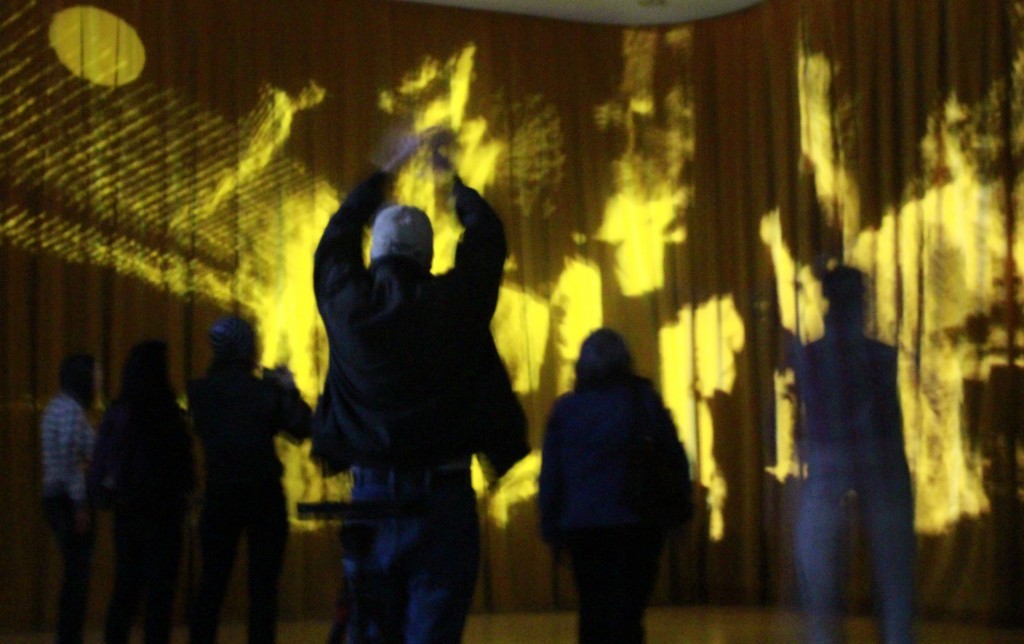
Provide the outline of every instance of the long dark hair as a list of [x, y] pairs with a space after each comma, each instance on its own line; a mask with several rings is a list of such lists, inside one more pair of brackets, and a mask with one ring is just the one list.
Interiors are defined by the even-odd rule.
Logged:
[[608, 328], [601, 328], [591, 333], [582, 344], [575, 369], [576, 375], [575, 390], [579, 391], [597, 388], [616, 382], [628, 379], [632, 374], [632, 360], [625, 342], [620, 334]]
[[87, 354], [72, 354], [63, 359], [60, 366], [59, 379], [61, 390], [75, 398], [86, 409], [92, 406], [96, 394], [95, 369], [96, 362], [94, 356]]
[[156, 340], [148, 340], [135, 345], [131, 350], [123, 368], [119, 402], [125, 405], [134, 424], [139, 425], [143, 424], [164, 427], [168, 426], [168, 420], [175, 419], [179, 412], [175, 392], [170, 382], [166, 343]]

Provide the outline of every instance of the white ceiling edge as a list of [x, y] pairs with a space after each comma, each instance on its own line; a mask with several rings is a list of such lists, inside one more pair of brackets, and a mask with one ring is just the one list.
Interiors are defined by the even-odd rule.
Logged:
[[626, 26], [644, 26], [678, 24], [727, 14], [758, 4], [764, 0], [393, 0], [505, 13], [519, 14], [578, 22]]

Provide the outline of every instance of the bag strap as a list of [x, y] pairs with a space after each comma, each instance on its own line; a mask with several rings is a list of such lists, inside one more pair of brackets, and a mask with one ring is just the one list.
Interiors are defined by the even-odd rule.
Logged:
[[631, 418], [630, 429], [630, 436], [633, 441], [639, 440], [644, 438], [653, 439], [653, 435], [650, 429], [651, 425], [649, 411], [644, 403], [642, 399], [642, 383], [637, 380], [632, 380], [628, 382]]

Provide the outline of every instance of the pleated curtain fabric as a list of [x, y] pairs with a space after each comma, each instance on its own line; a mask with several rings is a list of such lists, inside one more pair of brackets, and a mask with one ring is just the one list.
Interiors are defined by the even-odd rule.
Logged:
[[[132, 343], [149, 337], [167, 340], [177, 389], [209, 364], [205, 332], [216, 317], [234, 311], [257, 322], [264, 364], [288, 363], [309, 402], [314, 402], [327, 365], [326, 344], [312, 297], [312, 253], [323, 226], [347, 190], [368, 174], [374, 146], [391, 125], [447, 123], [458, 131], [460, 174], [492, 202], [506, 223], [511, 254], [493, 331], [530, 419], [530, 441], [538, 449], [552, 400], [571, 386], [571, 364], [586, 332], [605, 324], [625, 334], [640, 373], [653, 379], [673, 414], [692, 461], [698, 515], [668, 546], [654, 602], [790, 605], [794, 602], [793, 519], [801, 479], [799, 403], [794, 399], [788, 346], [820, 336], [823, 305], [815, 269], [833, 258], [855, 265], [869, 275], [869, 334], [898, 349], [904, 431], [916, 499], [918, 607], [927, 614], [1021, 623], [1024, 543], [1021, 524], [1021, 196], [1024, 141], [1024, 2], [1017, 0], [769, 0], [749, 10], [688, 25], [632, 29], [382, 1], [109, 0], [87, 7], [56, 0], [9, 0], [0, 10], [0, 517], [0, 630], [53, 629], [61, 560], [40, 511], [39, 415], [56, 388], [59, 361], [67, 352], [92, 351], [103, 363], [105, 401], [118, 392], [121, 366]], [[478, 610], [541, 610], [574, 606], [571, 578], [539, 539], [532, 457], [498, 493], [480, 494], [484, 545], [475, 605]], [[341, 572], [336, 526], [294, 521], [281, 586], [281, 619], [328, 619]], [[444, 187], [419, 170], [400, 178], [395, 197], [426, 209], [437, 230], [435, 271], [448, 268], [458, 233]], [[281, 445], [289, 499], [309, 501], [342, 493], [344, 482], [320, 479], [302, 447]], [[113, 578], [111, 525], [102, 518], [94, 557], [90, 624], [100, 625]], [[870, 608], [870, 575], [863, 542], [854, 540], [849, 600], [855, 610]], [[224, 619], [240, 619], [244, 611], [244, 559], [238, 562]], [[183, 573], [181, 598], [195, 580]]]

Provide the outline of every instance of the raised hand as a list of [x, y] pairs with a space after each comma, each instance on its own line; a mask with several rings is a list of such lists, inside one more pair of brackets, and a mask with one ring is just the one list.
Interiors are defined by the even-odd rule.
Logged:
[[437, 127], [426, 132], [432, 132], [429, 138], [428, 142], [431, 152], [431, 163], [435, 172], [444, 173], [452, 172], [454, 168], [450, 158], [450, 152], [448, 148], [455, 142], [456, 138], [455, 132], [449, 128], [443, 128]]
[[373, 156], [374, 163], [382, 170], [389, 173], [395, 173], [418, 151], [423, 141], [420, 135], [406, 132], [397, 129], [393, 129], [386, 134]]

